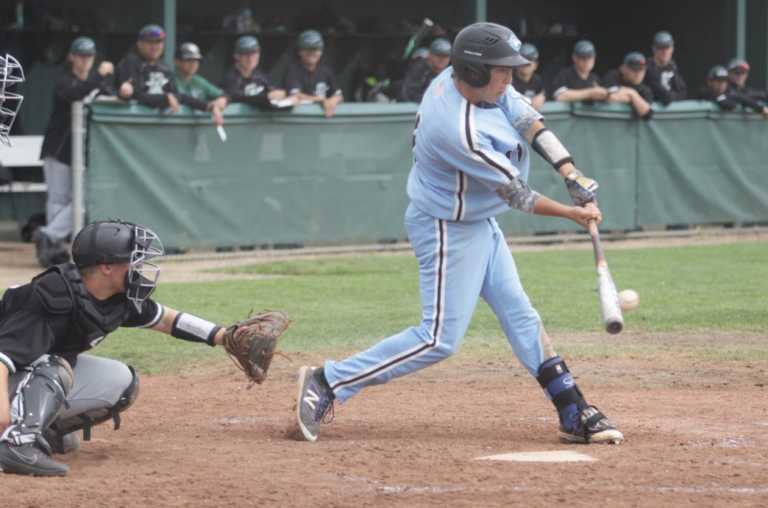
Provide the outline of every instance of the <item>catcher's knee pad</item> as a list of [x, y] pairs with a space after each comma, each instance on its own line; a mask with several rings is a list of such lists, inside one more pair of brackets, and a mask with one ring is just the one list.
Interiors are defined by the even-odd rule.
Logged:
[[121, 423], [120, 413], [126, 410], [134, 403], [138, 396], [139, 392], [139, 377], [133, 366], [127, 366], [131, 374], [131, 379], [128, 385], [113, 406], [109, 406], [91, 409], [79, 414], [57, 419], [51, 427], [58, 435], [62, 436], [81, 429], [83, 430], [83, 439], [86, 441], [90, 440], [92, 427], [110, 420], [114, 421], [114, 430], [119, 430]]

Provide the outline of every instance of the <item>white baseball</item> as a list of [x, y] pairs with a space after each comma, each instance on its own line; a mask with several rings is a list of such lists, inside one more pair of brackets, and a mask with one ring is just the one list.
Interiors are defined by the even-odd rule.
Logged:
[[621, 309], [624, 311], [629, 311], [634, 309], [638, 307], [639, 303], [639, 296], [637, 292], [631, 289], [627, 289], [621, 291], [618, 296]]

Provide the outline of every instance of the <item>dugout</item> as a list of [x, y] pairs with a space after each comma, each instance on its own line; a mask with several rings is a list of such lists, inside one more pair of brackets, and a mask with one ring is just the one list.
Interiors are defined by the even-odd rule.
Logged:
[[28, 1], [3, 1], [0, 10], [0, 52], [15, 54], [27, 71], [28, 81], [23, 88], [27, 100], [12, 133], [18, 135], [42, 135], [51, 109], [52, 81], [73, 37], [86, 34], [96, 39], [100, 57], [116, 62], [133, 46], [139, 28], [149, 22], [164, 24], [168, 33], [166, 58], [169, 62], [175, 43], [190, 40], [197, 42], [205, 56], [200, 73], [217, 83], [229, 63], [234, 40], [243, 33], [257, 34], [263, 47], [262, 66], [277, 75], [290, 53], [297, 33], [309, 27], [319, 29], [326, 37], [326, 58], [339, 74], [349, 102], [360, 68], [380, 61], [392, 79], [400, 78], [404, 68], [401, 57], [408, 40], [425, 17], [431, 18], [452, 37], [461, 26], [481, 18], [510, 25], [522, 39], [539, 45], [543, 74], [550, 76], [567, 63], [574, 41], [588, 37], [598, 46], [596, 70], [601, 74], [618, 65], [625, 53], [636, 50], [649, 54], [652, 35], [662, 29], [671, 31], [676, 41], [675, 57], [692, 91], [698, 88], [710, 66], [725, 63], [734, 56], [745, 57], [752, 65], [751, 86], [764, 89], [768, 83], [768, 2], [761, 0], [648, 0], [641, 2], [617, 2], [613, 0], [514, 0], [458, 0], [450, 3], [438, 0], [391, 0], [383, 4], [345, 0], [260, 2], [255, 0], [162, 0], [135, 0], [127, 3], [114, 0], [88, 0]]

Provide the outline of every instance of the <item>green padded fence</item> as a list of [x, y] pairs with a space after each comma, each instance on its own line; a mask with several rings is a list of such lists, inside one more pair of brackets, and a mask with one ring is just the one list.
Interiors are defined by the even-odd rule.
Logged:
[[[341, 104], [335, 117], [327, 120], [318, 106], [303, 106], [286, 113], [261, 113], [244, 106], [230, 106], [226, 112], [226, 142], [222, 142], [205, 114], [190, 112], [168, 115], [134, 105], [92, 104], [89, 115], [86, 184], [86, 208], [89, 220], [118, 217], [146, 224], [155, 229], [169, 246], [178, 248], [357, 243], [405, 239], [402, 217], [407, 203], [405, 184], [411, 161], [411, 135], [416, 105]], [[649, 225], [768, 221], [768, 182], [764, 161], [768, 159], [768, 123], [758, 115], [739, 113], [721, 114], [709, 103], [684, 102], [658, 109], [650, 122], [634, 120], [625, 105], [573, 106], [547, 102], [544, 111], [546, 124], [569, 146], [580, 169], [601, 182], [600, 205], [605, 213], [605, 229], [633, 229]], [[512, 211], [499, 217], [507, 235], [576, 229], [566, 221], [527, 215]], [[534, 189], [566, 202], [567, 198], [561, 179], [535, 155], [530, 182]]]

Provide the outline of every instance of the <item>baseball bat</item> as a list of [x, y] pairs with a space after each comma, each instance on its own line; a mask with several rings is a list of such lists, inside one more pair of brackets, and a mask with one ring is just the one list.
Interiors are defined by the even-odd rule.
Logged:
[[422, 24], [415, 34], [408, 41], [401, 60], [408, 60], [411, 54], [416, 48], [421, 41], [432, 29], [434, 25], [434, 22], [428, 18], [424, 18]]
[[617, 334], [621, 332], [624, 325], [622, 313], [619, 302], [618, 293], [614, 282], [609, 270], [608, 266], [601, 243], [599, 231], [595, 221], [589, 221], [589, 231], [591, 238], [596, 267], [598, 282], [598, 291], [601, 315], [606, 331], [610, 334]]

